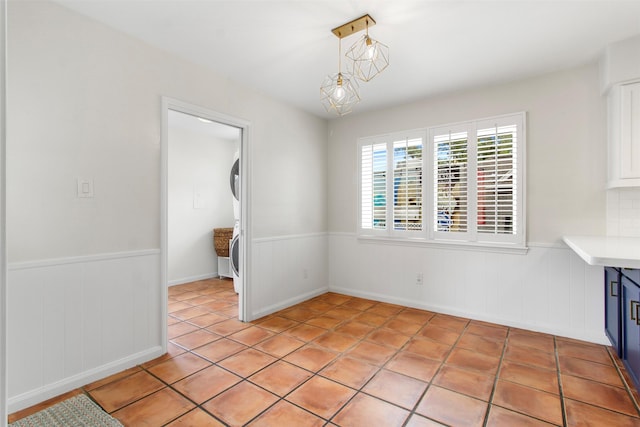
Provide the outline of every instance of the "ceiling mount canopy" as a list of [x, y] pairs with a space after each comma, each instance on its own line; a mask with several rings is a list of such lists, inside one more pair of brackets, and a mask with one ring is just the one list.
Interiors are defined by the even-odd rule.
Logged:
[[[389, 65], [389, 50], [387, 46], [369, 37], [368, 28], [377, 23], [370, 15], [366, 14], [361, 17], [346, 23], [331, 30], [334, 35], [339, 38], [339, 72], [326, 77], [321, 86], [321, 102], [328, 112], [332, 111], [341, 116], [352, 111], [352, 107], [360, 101], [359, 89], [356, 79], [367, 82], [375, 77]], [[343, 73], [341, 69], [341, 47], [342, 39], [364, 30], [366, 31], [365, 35], [350, 47], [345, 55], [350, 61], [349, 72]]]
[[376, 22], [370, 15], [366, 14], [361, 17], [344, 24], [331, 30], [332, 33], [337, 37], [341, 39], [361, 31], [367, 29], [367, 27], [375, 25]]

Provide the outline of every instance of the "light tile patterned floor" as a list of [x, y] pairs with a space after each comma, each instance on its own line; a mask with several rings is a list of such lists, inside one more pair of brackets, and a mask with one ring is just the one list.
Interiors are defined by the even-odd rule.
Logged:
[[[211, 279], [169, 288], [169, 353], [153, 361], [83, 387], [83, 391], [126, 426], [407, 426], [411, 427], [447, 425], [458, 426], [640, 426], [638, 396], [620, 362], [609, 347], [332, 293], [328, 293], [251, 323], [237, 321], [237, 299], [230, 280]], [[13, 414], [13, 420], [27, 413]]]

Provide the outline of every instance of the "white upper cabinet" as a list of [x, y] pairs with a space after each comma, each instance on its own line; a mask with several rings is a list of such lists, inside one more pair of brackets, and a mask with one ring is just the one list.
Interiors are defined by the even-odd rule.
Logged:
[[607, 96], [608, 114], [608, 188], [625, 187], [640, 187], [640, 34], [636, 36], [613, 43], [607, 46], [600, 62], [601, 92]]
[[630, 83], [614, 85], [609, 91], [608, 100], [608, 148], [609, 152], [608, 183], [608, 188], [640, 186], [640, 81]]

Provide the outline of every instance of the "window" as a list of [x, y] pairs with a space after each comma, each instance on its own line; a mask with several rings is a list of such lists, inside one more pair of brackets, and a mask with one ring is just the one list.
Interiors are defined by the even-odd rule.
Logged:
[[466, 233], [467, 232], [468, 206], [467, 158], [468, 146], [468, 132], [443, 129], [433, 136], [434, 162], [434, 187], [433, 191], [434, 199], [434, 228], [436, 232]]
[[386, 204], [387, 148], [385, 143], [373, 143], [371, 144], [363, 145], [361, 151], [361, 186], [362, 228], [372, 230], [386, 230]]
[[525, 246], [524, 193], [525, 114], [521, 113], [511, 115], [431, 128], [425, 131], [416, 131], [359, 140], [360, 174], [360, 235], [396, 238], [410, 237], [432, 242], [448, 242], [462, 244], [520, 247]]
[[423, 230], [422, 205], [422, 164], [423, 142], [421, 138], [406, 139], [393, 142], [393, 193], [394, 199], [393, 208], [394, 230], [419, 231]]
[[477, 217], [478, 233], [493, 234], [517, 234], [517, 200], [518, 196], [517, 185], [518, 178], [517, 173], [518, 166], [516, 145], [518, 137], [517, 125], [496, 126], [477, 130]]
[[367, 230], [369, 234], [391, 234], [424, 231], [423, 204], [423, 179], [424, 131], [365, 139], [360, 142], [360, 220], [362, 230]]

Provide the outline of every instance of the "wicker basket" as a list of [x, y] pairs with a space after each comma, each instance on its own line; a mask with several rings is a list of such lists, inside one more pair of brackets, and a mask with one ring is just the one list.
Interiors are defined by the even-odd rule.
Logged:
[[212, 231], [214, 232], [213, 237], [214, 247], [216, 252], [218, 256], [223, 257], [229, 257], [229, 241], [232, 237], [233, 233], [233, 228], [216, 228]]

